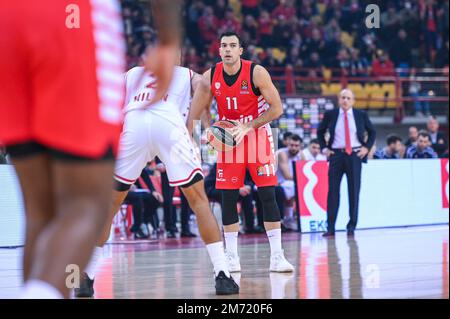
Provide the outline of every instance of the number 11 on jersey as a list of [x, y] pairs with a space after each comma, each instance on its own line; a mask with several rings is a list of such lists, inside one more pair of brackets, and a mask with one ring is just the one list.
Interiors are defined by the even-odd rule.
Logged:
[[226, 97], [227, 102], [227, 106], [228, 110], [231, 110], [232, 108], [231, 103], [232, 105], [231, 101], [233, 101], [233, 109], [236, 110], [238, 109], [237, 101], [237, 97], [229, 98], [231, 97]]

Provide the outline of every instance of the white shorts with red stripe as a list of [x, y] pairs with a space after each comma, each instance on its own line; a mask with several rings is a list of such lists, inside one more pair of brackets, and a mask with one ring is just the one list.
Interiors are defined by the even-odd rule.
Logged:
[[165, 165], [169, 180], [170, 186], [181, 186], [189, 183], [194, 178], [196, 174], [203, 174], [199, 155], [190, 138], [183, 119], [180, 113], [173, 110], [177, 108], [168, 107], [166, 111], [160, 109], [154, 110], [151, 108], [144, 110], [134, 110], [127, 113], [125, 117], [124, 127], [121, 136], [118, 156], [115, 171], [115, 179], [120, 182], [126, 184], [133, 184], [140, 175], [142, 170], [148, 162], [158, 156]]

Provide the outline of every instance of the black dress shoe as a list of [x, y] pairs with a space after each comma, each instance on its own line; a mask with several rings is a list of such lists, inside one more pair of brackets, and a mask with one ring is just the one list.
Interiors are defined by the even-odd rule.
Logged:
[[335, 237], [335, 232], [332, 232], [328, 231], [324, 233], [321, 235], [324, 237]]
[[183, 237], [191, 237], [189, 238], [197, 237], [197, 235], [193, 233], [189, 230], [185, 231], [182, 231], [180, 236]]
[[351, 237], [355, 235], [355, 231], [353, 230], [348, 230], [347, 232], [347, 236], [350, 236]]

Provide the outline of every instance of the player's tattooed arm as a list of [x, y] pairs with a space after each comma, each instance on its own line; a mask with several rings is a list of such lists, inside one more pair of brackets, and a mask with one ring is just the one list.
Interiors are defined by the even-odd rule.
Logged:
[[281, 99], [277, 89], [276, 88], [273, 83], [269, 73], [263, 66], [257, 65], [254, 70], [253, 81], [255, 85], [260, 91], [270, 108], [259, 117], [251, 122], [253, 128], [258, 128], [280, 117], [283, 113], [283, 109]]
[[192, 134], [193, 130], [194, 121], [200, 120], [201, 116], [203, 112], [210, 112], [210, 108], [213, 97], [210, 87], [211, 70], [210, 69], [204, 73], [201, 78], [194, 93], [194, 96], [191, 104], [191, 108], [189, 114], [188, 121], [187, 125], [189, 133]]

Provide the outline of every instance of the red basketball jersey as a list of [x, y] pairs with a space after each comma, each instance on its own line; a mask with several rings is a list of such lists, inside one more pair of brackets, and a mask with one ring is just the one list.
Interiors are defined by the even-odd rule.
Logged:
[[260, 116], [263, 112], [267, 110], [268, 106], [263, 96], [255, 93], [252, 87], [251, 69], [252, 63], [251, 61], [241, 60], [242, 66], [237, 80], [230, 86], [228, 86], [223, 77], [223, 62], [216, 64], [212, 80], [211, 87], [212, 94], [215, 96], [218, 108], [219, 118], [222, 120], [226, 119], [239, 121], [245, 123], [249, 122]]

